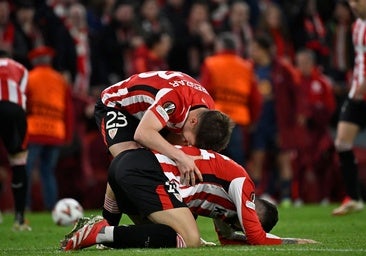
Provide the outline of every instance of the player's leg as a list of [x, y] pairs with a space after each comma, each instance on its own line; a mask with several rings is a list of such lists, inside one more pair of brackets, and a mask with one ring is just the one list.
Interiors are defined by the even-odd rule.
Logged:
[[278, 155], [278, 163], [280, 175], [280, 195], [281, 205], [287, 207], [291, 204], [291, 195], [292, 173], [292, 152], [289, 150], [282, 150]]
[[24, 215], [27, 195], [28, 180], [25, 167], [26, 163], [27, 151], [23, 151], [18, 153], [9, 155], [9, 161], [11, 166], [12, 172], [12, 179], [11, 183], [14, 200], [15, 206], [15, 217], [14, 230], [18, 230], [20, 231], [27, 230], [31, 230], [29, 226], [25, 223], [25, 219]]
[[154, 223], [165, 224], [172, 228], [186, 240], [187, 246], [191, 247], [198, 246], [200, 241], [199, 234], [196, 222], [191, 212], [183, 201], [178, 191], [174, 182], [170, 182], [164, 174], [162, 169], [154, 154], [150, 151], [145, 149], [138, 149], [122, 153], [113, 160], [110, 167], [108, 181], [115, 194], [119, 206], [122, 211], [131, 214], [131, 212], [123, 208], [129, 205], [135, 208], [135, 212], [149, 219]]
[[9, 160], [12, 171], [12, 190], [15, 203], [15, 219], [14, 230], [30, 230], [30, 227], [25, 224], [24, 215], [27, 193], [27, 183], [28, 183], [25, 165], [26, 165], [27, 153], [24, 141], [25, 141], [25, 137], [27, 125], [26, 120], [26, 115], [23, 109], [17, 104], [9, 102], [0, 102], [0, 114], [2, 122], [7, 125], [2, 125], [0, 133], [9, 155]]
[[257, 149], [259, 150], [254, 150], [252, 153], [251, 160], [252, 158], [252, 166], [251, 171], [250, 173], [253, 180], [256, 185], [258, 188], [262, 180], [262, 174], [265, 157], [266, 154], [264, 150], [261, 150]]
[[[182, 238], [174, 229], [166, 225], [160, 224], [143, 224], [139, 225], [119, 226], [113, 228], [113, 243], [105, 242], [101, 242], [109, 247], [116, 248], [179, 248], [186, 247], [185, 241]], [[100, 235], [99, 239], [101, 240], [104, 238]], [[105, 231], [109, 230], [107, 226]]]
[[107, 184], [106, 193], [105, 195], [103, 209], [102, 214], [104, 218], [108, 221], [109, 225], [115, 226], [119, 226], [118, 225], [122, 216], [122, 213], [118, 206], [117, 201], [113, 192], [108, 182]]
[[233, 128], [228, 146], [224, 150], [219, 153], [221, 153], [228, 156], [232, 159], [237, 163], [243, 166], [245, 165], [245, 149], [244, 132], [244, 127], [238, 124], [235, 124], [234, 128]]
[[60, 148], [57, 146], [42, 146], [42, 151], [40, 161], [41, 159], [40, 166], [40, 171], [42, 183], [44, 202], [45, 206], [47, 210], [52, 210], [52, 209], [56, 203], [58, 194], [58, 188], [56, 179], [55, 174], [55, 170], [58, 160], [60, 152]]
[[176, 248], [187, 247], [181, 236], [172, 228], [166, 225], [160, 224], [146, 224], [136, 225], [110, 226], [107, 221], [100, 216], [96, 216], [87, 223], [75, 233], [74, 233], [72, 237], [61, 244], [61, 248], [67, 251], [72, 250], [76, 250], [89, 247], [96, 244], [102, 244], [114, 248]]
[[250, 169], [250, 175], [252, 179], [255, 184], [255, 187], [258, 189], [262, 182], [263, 171], [264, 163], [266, 155], [266, 147], [268, 143], [268, 131], [262, 127], [264, 126], [260, 124], [257, 128], [257, 130], [253, 133], [252, 138], [252, 152], [251, 157], [252, 165]]
[[40, 158], [41, 149], [41, 145], [37, 145], [35, 144], [29, 143], [27, 149], [28, 147], [28, 153], [27, 157], [26, 168], [28, 180], [28, 184], [27, 197], [26, 204], [29, 209], [32, 209], [32, 188], [33, 182], [32, 177], [33, 171], [34, 171], [39, 158]]
[[200, 246], [200, 236], [196, 221], [188, 207], [180, 207], [182, 208], [177, 208], [151, 213], [148, 217], [152, 222], [166, 225], [172, 228], [180, 235], [181, 235], [187, 247], [196, 247]]
[[364, 117], [366, 107], [364, 101], [356, 101], [349, 98], [344, 104], [340, 116], [340, 120], [337, 127], [337, 133], [335, 141], [335, 146], [339, 156], [341, 172], [343, 176], [347, 197], [341, 205], [333, 211], [333, 215], [342, 215], [361, 210], [363, 208], [363, 204], [359, 202], [360, 198], [359, 183], [357, 162], [353, 151], [354, 141], [360, 129], [365, 124]]
[[[108, 148], [112, 156], [115, 157], [120, 153], [126, 150], [142, 147], [133, 140], [134, 133], [138, 124], [138, 120], [134, 117], [125, 112], [121, 112], [115, 109], [106, 107], [101, 101], [98, 101], [95, 107], [95, 111], [94, 115], [96, 120], [97, 125], [103, 137], [104, 142]], [[118, 208], [113, 192], [110, 188], [109, 184], [107, 184], [103, 209], [103, 217], [108, 221], [110, 225], [118, 225], [121, 217], [121, 212]]]
[[349, 196], [355, 200], [359, 200], [359, 194], [357, 190], [355, 185], [358, 179], [357, 176], [357, 166], [355, 157], [353, 151], [353, 144], [356, 137], [359, 131], [359, 127], [355, 124], [347, 122], [339, 122], [337, 129], [337, 134], [335, 143], [338, 153], [340, 161], [342, 174], [343, 174], [346, 187], [346, 191]]

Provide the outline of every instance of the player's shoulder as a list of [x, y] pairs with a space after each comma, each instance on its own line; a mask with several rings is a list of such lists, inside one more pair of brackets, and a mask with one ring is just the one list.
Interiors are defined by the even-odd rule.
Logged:
[[180, 85], [184, 85], [182, 81], [188, 81], [194, 83], [198, 83], [198, 81], [189, 75], [185, 73], [179, 71], [167, 70], [162, 70], [158, 71], [150, 71], [137, 74], [136, 74], [131, 77], [131, 81], [136, 82], [136, 81], [154, 84], [154, 83], [163, 84], [168, 84], [171, 86], [175, 87], [179, 87]]
[[26, 69], [22, 64], [10, 58], [0, 58], [0, 66], [5, 66], [12, 67], [20, 69]]

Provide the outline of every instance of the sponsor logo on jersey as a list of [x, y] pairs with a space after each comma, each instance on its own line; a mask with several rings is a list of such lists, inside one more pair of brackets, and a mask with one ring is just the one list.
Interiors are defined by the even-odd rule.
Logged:
[[174, 113], [176, 107], [174, 103], [172, 102], [167, 102], [163, 104], [163, 108], [168, 115], [172, 115], [170, 114]]
[[118, 129], [117, 128], [113, 128], [108, 130], [108, 134], [111, 139], [114, 139], [115, 135], [116, 136]]

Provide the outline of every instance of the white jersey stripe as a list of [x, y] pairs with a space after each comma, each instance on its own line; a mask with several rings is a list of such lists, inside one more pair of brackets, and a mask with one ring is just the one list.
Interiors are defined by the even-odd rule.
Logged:
[[362, 20], [363, 19], [358, 18], [355, 23], [352, 31], [353, 35], [353, 41], [355, 52], [355, 59], [351, 89], [348, 95], [351, 99], [355, 97], [356, 89], [364, 82], [366, 73], [366, 62], [365, 64], [366, 58], [366, 21]]
[[[8, 97], [9, 101], [14, 102], [18, 102], [18, 91], [17, 86], [18, 86], [16, 82], [12, 80], [9, 80], [8, 78], [7, 82], [9, 98]], [[21, 104], [23, 105], [22, 102]]]
[[24, 70], [24, 74], [20, 82], [20, 89], [23, 94], [25, 93], [28, 81], [28, 77], [29, 75], [28, 70]]
[[[234, 202], [235, 205], [243, 205], [242, 198], [242, 189], [246, 178], [244, 177], [239, 177], [241, 178], [237, 178], [232, 181], [229, 187], [229, 194], [232, 195]], [[238, 218], [242, 227], [244, 226], [242, 220], [243, 220], [242, 211], [237, 211]]]

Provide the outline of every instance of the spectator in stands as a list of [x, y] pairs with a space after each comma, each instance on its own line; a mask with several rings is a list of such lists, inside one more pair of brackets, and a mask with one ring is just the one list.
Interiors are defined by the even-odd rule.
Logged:
[[[258, 123], [253, 134], [252, 149], [252, 159], [253, 163], [251, 176], [256, 184], [263, 182], [262, 175], [263, 168], [266, 160], [266, 154], [275, 151], [275, 155], [280, 178], [280, 194], [279, 199], [286, 205], [291, 204], [292, 153], [296, 146], [296, 137], [294, 134], [297, 120], [296, 113], [296, 107], [298, 100], [298, 80], [295, 75], [294, 68], [288, 63], [273, 57], [273, 43], [269, 36], [260, 35], [255, 37], [251, 45], [250, 55], [255, 64], [255, 70], [258, 81], [259, 90], [263, 98], [263, 104]], [[271, 196], [275, 196], [274, 192], [269, 191], [268, 185], [264, 190]], [[277, 166], [271, 166], [273, 170]]]
[[267, 4], [266, 8], [260, 17], [258, 26], [255, 33], [262, 33], [270, 35], [272, 39], [275, 44], [275, 56], [279, 58], [283, 58], [293, 64], [294, 58], [294, 49], [287, 24], [285, 21], [283, 12], [279, 5], [273, 2]]
[[26, 68], [30, 69], [31, 65], [27, 56], [29, 51], [38, 45], [43, 44], [43, 37], [38, 27], [34, 21], [35, 7], [32, 1], [17, 1], [14, 11], [14, 21], [15, 27], [14, 36], [15, 38], [13, 46], [13, 58], [24, 65]]
[[164, 16], [161, 13], [158, 2], [157, 0], [143, 0], [140, 7], [140, 22], [143, 35], [149, 34], [152, 32], [159, 32], [159, 31], [167, 33], [171, 35], [172, 35], [172, 29], [170, 21]]
[[162, 10], [162, 14], [167, 18], [172, 26], [173, 37], [173, 41], [172, 48], [169, 54], [168, 59], [168, 64], [171, 70], [178, 70], [185, 73], [189, 73], [189, 64], [187, 56], [188, 54], [187, 46], [188, 44], [188, 32], [187, 21], [186, 21], [189, 9], [189, 2], [182, 0], [167, 0]]
[[98, 52], [99, 59], [96, 67], [99, 71], [101, 76], [100, 82], [103, 84], [113, 84], [128, 77], [131, 73], [131, 60], [133, 49], [139, 46], [144, 42], [140, 34], [140, 30], [137, 24], [137, 19], [132, 1], [117, 1], [115, 5], [111, 23], [104, 28], [99, 35], [98, 44], [95, 48]]
[[224, 25], [220, 30], [221, 31], [229, 32], [233, 33], [238, 43], [239, 54], [243, 57], [248, 57], [248, 49], [249, 43], [253, 37], [253, 30], [249, 22], [250, 16], [250, 9], [248, 4], [244, 1], [234, 1], [231, 5], [229, 15]]
[[260, 103], [261, 98], [257, 87], [254, 70], [252, 65], [249, 61], [245, 60], [237, 54], [237, 45], [234, 36], [229, 32], [224, 32], [217, 37], [215, 46], [216, 54], [205, 59], [201, 69], [201, 83], [208, 91], [215, 101], [215, 107], [229, 116], [235, 123], [228, 147], [222, 153], [230, 157], [244, 167], [246, 156], [245, 147], [249, 142], [244, 136], [249, 126], [253, 125], [257, 118], [259, 113]]
[[198, 2], [193, 3], [191, 7], [187, 18], [188, 30], [188, 42], [187, 46], [188, 56], [189, 70], [188, 74], [196, 78], [199, 76], [200, 68], [204, 58], [209, 55], [213, 54], [215, 35], [210, 22], [208, 5], [204, 2], [196, 1]]
[[0, 49], [12, 55], [13, 53], [13, 46], [15, 39], [15, 27], [13, 23], [10, 19], [10, 5], [8, 1], [6, 0], [0, 0]]
[[218, 30], [222, 27], [229, 13], [230, 7], [230, 1], [228, 0], [215, 0], [211, 1], [208, 1], [209, 10], [210, 14], [210, 19], [212, 23], [213, 28], [217, 31]]
[[148, 71], [169, 70], [168, 65], [166, 59], [169, 52], [171, 48], [171, 38], [168, 33], [157, 31], [159, 32], [151, 32], [145, 36], [145, 44], [135, 50], [133, 61], [133, 73], [140, 73]]
[[113, 10], [116, 0], [102, 0], [104, 1], [96, 0], [91, 0], [86, 7], [87, 7], [87, 13], [88, 27], [92, 36], [96, 35], [101, 31], [103, 27], [107, 25], [111, 22]]
[[73, 40], [76, 53], [76, 70], [75, 79], [73, 85], [73, 91], [77, 94], [85, 95], [89, 94], [91, 66], [90, 59], [90, 53], [89, 36], [87, 20], [85, 7], [79, 3], [74, 3], [70, 5], [67, 13], [65, 21], [66, 26]]
[[44, 41], [44, 45], [47, 45], [53, 48], [58, 53], [54, 57], [52, 65], [55, 69], [62, 73], [69, 83], [72, 84], [76, 75], [76, 65], [77, 61], [75, 45], [71, 36], [64, 23], [64, 13], [62, 12], [66, 7], [58, 5], [65, 2], [49, 1], [35, 1], [35, 22], [42, 33]]
[[[296, 65], [300, 73], [300, 83], [301, 97], [298, 111], [299, 115], [298, 121], [302, 128], [303, 135], [300, 136], [304, 142], [303, 147], [299, 148], [298, 158], [296, 161], [298, 174], [300, 180], [299, 184], [300, 190], [304, 192], [300, 197], [312, 194], [308, 197], [315, 201], [329, 198], [329, 180], [327, 180], [334, 171], [334, 149], [331, 135], [329, 130], [330, 120], [335, 110], [335, 101], [332, 88], [330, 81], [321, 71], [316, 65], [316, 59], [315, 55], [311, 50], [305, 49], [296, 53]], [[312, 191], [307, 190], [310, 186]]]
[[300, 9], [300, 13], [295, 24], [294, 29], [296, 29], [294, 37], [295, 50], [305, 48], [313, 50], [316, 54], [317, 64], [326, 69], [327, 67], [329, 55], [329, 47], [326, 42], [326, 27], [323, 20], [318, 11], [317, 6], [317, 0], [310, 0], [304, 1]]
[[47, 210], [52, 210], [58, 198], [57, 182], [54, 174], [61, 146], [71, 141], [72, 136], [73, 114], [70, 89], [64, 77], [51, 67], [52, 59], [55, 53], [53, 49], [45, 46], [41, 46], [34, 49], [29, 53], [29, 57], [34, 68], [29, 72], [29, 84], [26, 92], [28, 97], [27, 111], [29, 150], [27, 165], [27, 169], [28, 177], [32, 178], [32, 173], [35, 168], [39, 166], [43, 191], [44, 205]]

